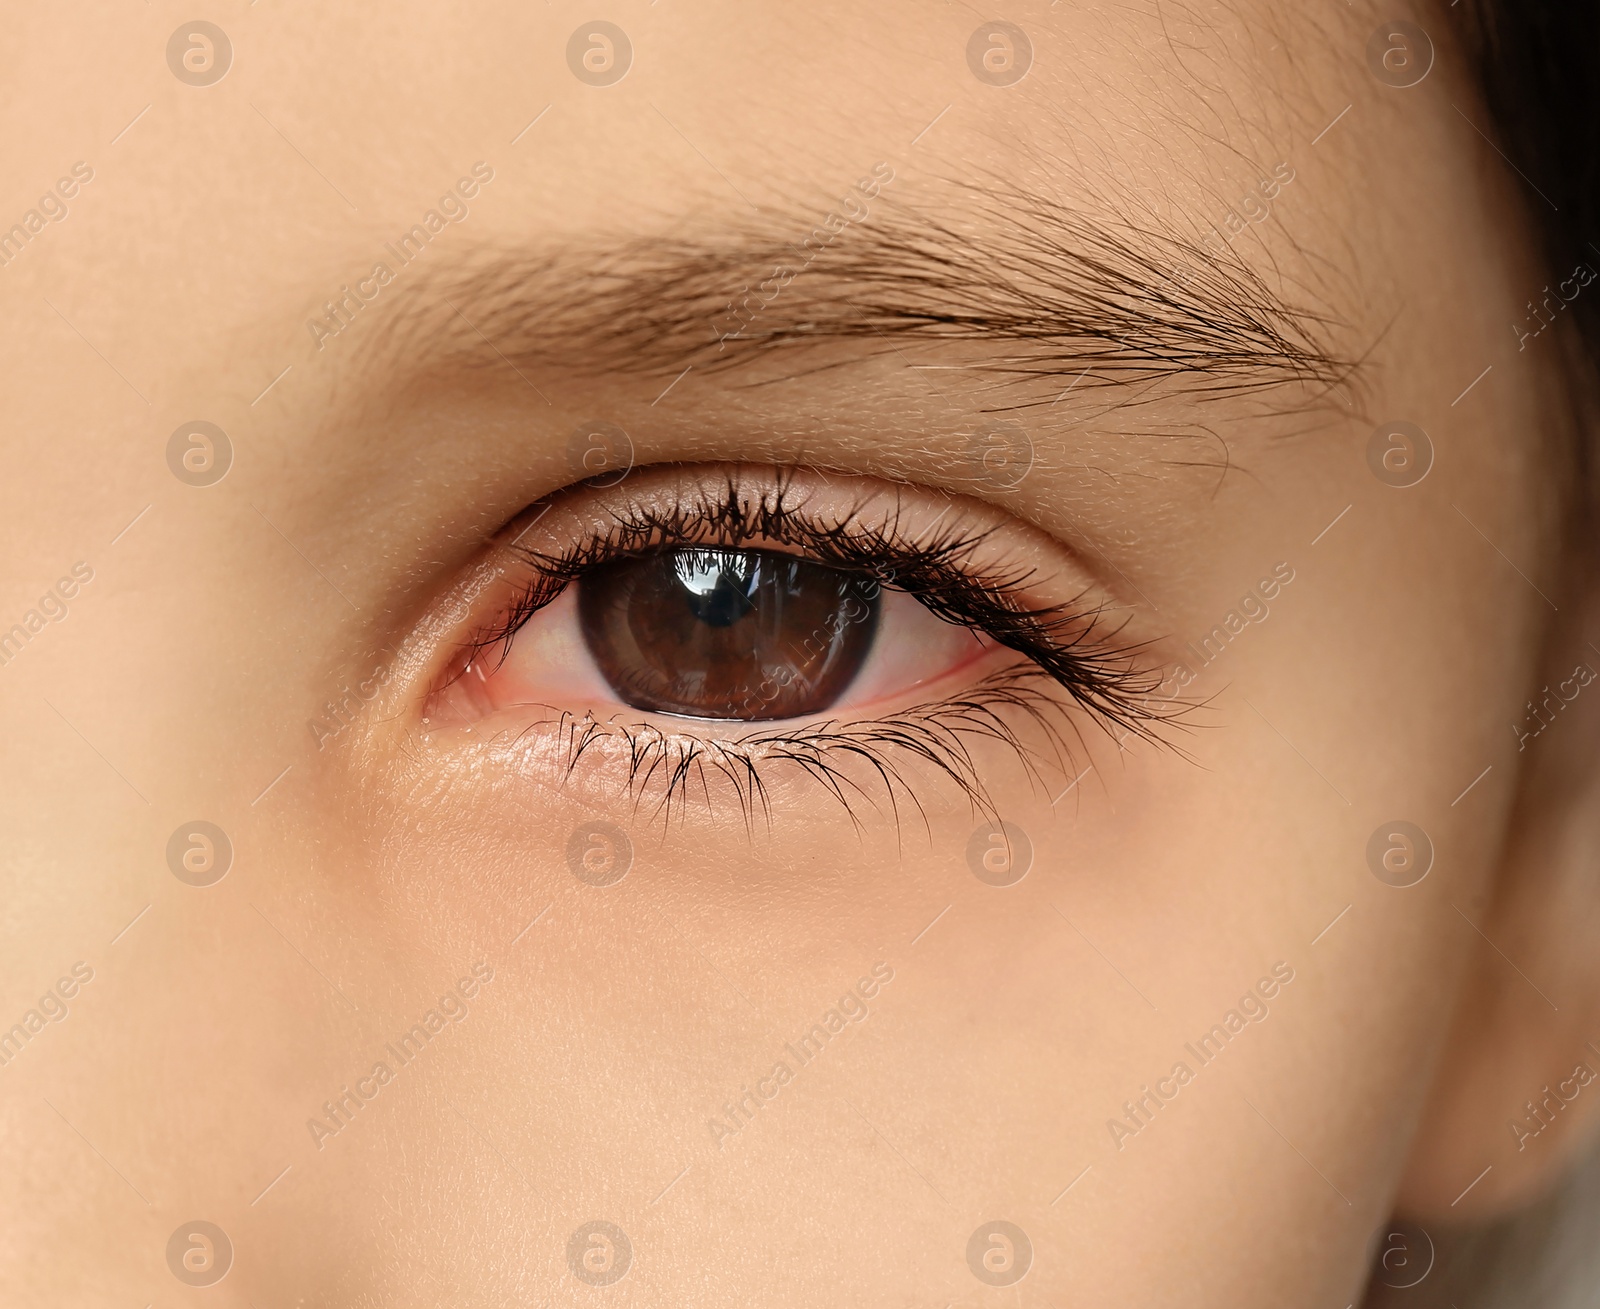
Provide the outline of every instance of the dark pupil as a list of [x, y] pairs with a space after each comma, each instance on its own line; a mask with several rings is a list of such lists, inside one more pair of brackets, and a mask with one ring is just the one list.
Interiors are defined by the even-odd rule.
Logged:
[[623, 701], [642, 709], [694, 717], [755, 720], [790, 718], [824, 711], [843, 693], [862, 665], [877, 629], [879, 585], [868, 577], [768, 551], [700, 548], [667, 550], [600, 566], [579, 583], [578, 604], [584, 637], [603, 675]]

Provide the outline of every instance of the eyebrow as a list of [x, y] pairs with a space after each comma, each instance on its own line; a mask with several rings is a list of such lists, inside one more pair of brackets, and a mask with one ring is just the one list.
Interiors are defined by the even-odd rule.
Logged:
[[[968, 348], [967, 363], [920, 366], [968, 367], [1015, 380], [1076, 378], [1074, 386], [1146, 386], [1174, 380], [1187, 398], [1216, 399], [1294, 383], [1326, 392], [1349, 382], [1359, 365], [1329, 343], [1341, 323], [1327, 312], [1296, 304], [1220, 236], [1186, 232], [1174, 222], [1084, 212], [1054, 199], [998, 182], [957, 187], [956, 202], [939, 213], [888, 195], [856, 195], [812, 221], [774, 213], [709, 236], [638, 237], [542, 252], [481, 250], [465, 263], [420, 269], [376, 340], [414, 367], [493, 365], [603, 376], [613, 372], [677, 374], [691, 367], [720, 371], [776, 360], [788, 371], [837, 367], [921, 343]], [[842, 358], [806, 357], [819, 346], [842, 341], [866, 346]]]

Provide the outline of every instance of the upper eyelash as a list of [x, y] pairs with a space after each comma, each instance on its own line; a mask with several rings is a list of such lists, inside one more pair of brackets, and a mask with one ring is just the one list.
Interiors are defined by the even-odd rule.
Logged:
[[660, 775], [666, 779], [665, 809], [710, 767], [732, 781], [748, 816], [752, 803], [766, 804], [757, 764], [777, 757], [800, 765], [849, 808], [844, 777], [823, 756], [828, 747], [867, 761], [893, 797], [897, 785], [912, 794], [881, 748], [893, 745], [933, 764], [953, 780], [981, 810], [994, 811], [960, 738], [970, 733], [1007, 741], [1033, 772], [1031, 752], [997, 714], [997, 708], [1018, 709], [1046, 731], [1058, 760], [1071, 753], [1046, 717], [1045, 704], [1063, 707], [1036, 684], [1042, 678], [1062, 690], [1120, 743], [1130, 735], [1157, 742], [1156, 729], [1190, 706], [1155, 696], [1160, 673], [1139, 665], [1140, 644], [1116, 644], [1104, 603], [1027, 607], [1016, 599], [1036, 580], [1033, 570], [983, 571], [972, 560], [994, 529], [970, 530], [957, 521], [916, 543], [900, 532], [897, 513], [874, 525], [856, 510], [826, 522], [791, 501], [792, 470], [779, 470], [777, 480], [752, 489], [730, 472], [719, 495], [697, 493], [664, 509], [632, 503], [613, 515], [607, 531], [555, 554], [514, 544], [509, 549], [533, 571], [503, 615], [474, 634], [453, 664], [458, 677], [487, 651], [498, 649], [492, 667], [503, 661], [519, 628], [589, 570], [604, 563], [683, 545], [739, 546], [754, 541], [793, 546], [814, 562], [862, 574], [911, 595], [939, 617], [980, 631], [1026, 658], [1033, 667], [1004, 671], [947, 703], [914, 706], [901, 714], [859, 723], [824, 722], [797, 729], [761, 729], [736, 740], [707, 742], [688, 732], [669, 735], [647, 725], [600, 724], [563, 713], [570, 773], [588, 746], [605, 737], [627, 737], [630, 783], [638, 792]]

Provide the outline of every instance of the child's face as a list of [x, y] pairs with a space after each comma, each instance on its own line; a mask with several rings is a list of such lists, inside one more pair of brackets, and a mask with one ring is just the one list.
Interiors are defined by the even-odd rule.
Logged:
[[1370, 11], [1029, 6], [992, 25], [968, 7], [668, 4], [545, 6], [212, 6], [213, 29], [166, 5], [17, 10], [7, 44], [3, 394], [9, 456], [0, 512], [5, 996], [1, 1208], [21, 1303], [179, 1303], [220, 1266], [213, 1305], [631, 1305], [1348, 1304], [1395, 1197], [1425, 1226], [1503, 1206], [1544, 1180], [1598, 1096], [1587, 1090], [1536, 1140], [1506, 1131], [1600, 1032], [1577, 931], [1593, 910], [1563, 861], [1584, 845], [1567, 812], [1600, 690], [1560, 544], [1568, 481], [1554, 370], [1566, 293], [1546, 292], [1514, 220], [1521, 185], [1463, 120], [1487, 125], [1442, 19], [1420, 83]]

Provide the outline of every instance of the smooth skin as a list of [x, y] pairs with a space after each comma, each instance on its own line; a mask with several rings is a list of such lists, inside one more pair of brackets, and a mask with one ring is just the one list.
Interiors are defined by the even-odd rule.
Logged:
[[[1583, 690], [1520, 750], [1530, 699], [1599, 657], [1558, 370], [1562, 327], [1517, 345], [1543, 283], [1521, 215], [1538, 200], [1489, 147], [1448, 15], [1414, 14], [1438, 47], [1431, 75], [1406, 89], [1373, 76], [1366, 43], [1387, 9], [1037, 5], [1003, 16], [1030, 34], [1034, 65], [1011, 87], [979, 80], [965, 53], [982, 13], [960, 6], [664, 4], [613, 8], [266, 5], [206, 10], [234, 47], [228, 75], [209, 87], [179, 81], [165, 55], [185, 6], [17, 10], [4, 48], [7, 225], [83, 160], [94, 176], [0, 272], [6, 436], [0, 626], [10, 627], [80, 561], [93, 576], [0, 670], [6, 1026], [81, 961], [94, 975], [0, 1070], [2, 1274], [7, 1304], [416, 1305], [1347, 1305], [1361, 1293], [1372, 1234], [1395, 1209], [1425, 1226], [1491, 1217], [1547, 1187], [1588, 1137], [1600, 1089], [1584, 1090], [1521, 1150], [1509, 1125], [1600, 1041], [1594, 757], [1600, 690]], [[1194, 679], [1161, 743], [1116, 739], [1076, 709], [1069, 757], [1027, 768], [999, 741], [971, 746], [989, 798], [1034, 848], [1027, 876], [1001, 888], [975, 877], [967, 842], [986, 812], [936, 770], [908, 765], [896, 807], [872, 788], [849, 804], [779, 768], [765, 815], [717, 789], [666, 818], [608, 763], [572, 775], [494, 734], [422, 723], [492, 535], [525, 506], [576, 481], [568, 437], [598, 415], [630, 433], [641, 478], [665, 464], [822, 468], [832, 484], [997, 514], [1013, 553], [1066, 595], [1096, 587], [1161, 681], [1276, 568], [1293, 577]], [[1199, 400], [1175, 377], [1147, 392], [996, 379], [1004, 344], [843, 341], [734, 372], [661, 370], [551, 341], [515, 354], [498, 331], [470, 357], [395, 332], [435, 280], [504, 251], [548, 267], [526, 290], [580, 304], [601, 252], [633, 239], [727, 242], [757, 222], [802, 234], [880, 161], [895, 175], [875, 215], [933, 214], [984, 249], [1001, 223], [963, 184], [1022, 187], [1090, 217], [1154, 216], [1199, 238], [1284, 163], [1293, 176], [1230, 248], [1355, 368], [1344, 381]], [[306, 324], [479, 161], [493, 170], [460, 220], [331, 340]], [[634, 65], [611, 87], [581, 82], [565, 59], [574, 28], [600, 16], [628, 32]], [[968, 436], [1003, 408], [1031, 431], [1035, 463], [1014, 487], [972, 465]], [[1366, 458], [1373, 428], [1400, 419], [1427, 430], [1436, 455], [1420, 483], [1385, 485]], [[1397, 819], [1420, 825], [1437, 853], [1423, 881], [1397, 888], [1368, 867], [1368, 838]], [[234, 448], [226, 478], [196, 487], [168, 467], [168, 435], [195, 418], [221, 426]], [[213, 1288], [189, 1289], [168, 1261], [169, 1238], [197, 1219], [228, 1234], [233, 1266]], [[1032, 1266], [1012, 1290], [977, 1279], [968, 1239], [997, 1219], [1028, 1234]], [[197, 818], [228, 833], [232, 868], [209, 887], [173, 875], [168, 838]], [[566, 845], [588, 820], [625, 829], [634, 858], [610, 887], [575, 877]], [[628, 1275], [602, 1291], [573, 1274], [568, 1239], [601, 1220], [632, 1243]], [[1204, 1067], [1185, 1052], [1279, 966], [1265, 1010]], [[853, 991], [865, 1010], [803, 1067], [784, 1051]], [[1184, 1061], [1193, 1076], [1132, 1135], [1126, 1106]], [[403, 1067], [386, 1047], [438, 1010], [442, 1030]], [[374, 1094], [331, 1136], [324, 1104], [363, 1079]], [[336, 732], [324, 706], [365, 683]]]

